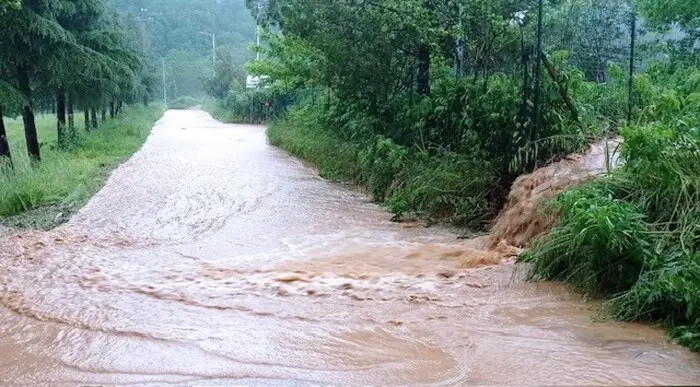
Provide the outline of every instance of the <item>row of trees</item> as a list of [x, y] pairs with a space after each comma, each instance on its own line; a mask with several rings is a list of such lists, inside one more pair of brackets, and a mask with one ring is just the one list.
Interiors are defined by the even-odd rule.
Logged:
[[74, 110], [84, 111], [86, 130], [98, 126], [98, 114], [115, 116], [124, 102], [147, 101], [156, 81], [143, 59], [143, 53], [134, 36], [127, 33], [123, 26], [124, 22], [119, 15], [107, 7], [103, 0], [33, 0], [13, 1], [3, 0], [0, 6], [0, 64], [0, 158], [11, 158], [2, 116], [22, 115], [28, 154], [33, 161], [40, 161], [41, 155], [35, 120], [35, 106], [51, 106], [56, 113], [58, 145], [65, 145], [69, 138], [70, 131], [75, 129]]

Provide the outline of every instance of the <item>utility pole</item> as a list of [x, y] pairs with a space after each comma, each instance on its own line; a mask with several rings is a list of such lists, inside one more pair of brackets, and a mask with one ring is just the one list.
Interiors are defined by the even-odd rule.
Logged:
[[167, 100], [167, 92], [166, 77], [165, 58], [164, 56], [162, 59], [162, 70], [163, 90], [163, 97], [166, 108], [168, 103]]
[[214, 33], [212, 33], [212, 49], [213, 69], [213, 73], [216, 78], [216, 34]]
[[256, 49], [257, 47], [256, 54], [256, 60], [259, 61], [260, 59], [260, 54], [261, 34], [261, 29], [259, 24], [257, 25], [256, 34]]
[[205, 35], [211, 35], [212, 39], [212, 57], [213, 63], [212, 61], [213, 69], [213, 73], [215, 77], [216, 75], [216, 34], [202, 31], [198, 33]]
[[147, 30], [146, 23], [152, 23], [154, 19], [152, 16], [149, 16], [149, 10], [146, 8], [140, 8], [140, 14], [136, 18], [137, 21], [140, 22], [142, 38], [142, 47], [145, 52], [148, 51], [147, 36]]
[[260, 59], [260, 55], [261, 33], [261, 23], [262, 3], [260, 2], [257, 3], [256, 26], [256, 60], [259, 61]]

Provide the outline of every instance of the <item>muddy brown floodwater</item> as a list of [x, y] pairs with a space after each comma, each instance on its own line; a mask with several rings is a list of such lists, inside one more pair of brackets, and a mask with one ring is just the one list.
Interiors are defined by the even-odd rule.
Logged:
[[546, 227], [547, 219], [533, 223], [533, 199], [559, 190], [571, 182], [600, 168], [600, 149], [590, 157], [569, 159], [519, 180], [492, 236], [458, 243], [450, 229], [405, 227], [389, 222], [390, 216], [360, 193], [319, 179], [314, 170], [267, 144], [263, 127], [223, 125], [201, 111], [169, 111], [156, 126], [142, 150], [113, 173], [103, 190], [67, 224], [52, 232], [23, 232], [4, 236], [0, 244], [0, 381], [2, 385], [82, 384], [287, 385], [332, 384], [353, 385], [700, 384], [700, 359], [683, 348], [669, 343], [663, 330], [643, 325], [595, 321], [595, 307], [558, 285], [524, 283], [513, 276], [516, 247]]

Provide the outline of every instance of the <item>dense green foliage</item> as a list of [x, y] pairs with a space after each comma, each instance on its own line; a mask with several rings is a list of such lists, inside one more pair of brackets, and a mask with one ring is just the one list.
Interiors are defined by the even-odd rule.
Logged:
[[0, 0], [0, 12], [3, 12], [9, 8], [16, 9], [20, 7], [20, 0]]
[[301, 95], [294, 93], [280, 92], [275, 90], [265, 89], [259, 89], [243, 90], [239, 88], [232, 88], [223, 99], [218, 99], [211, 109], [218, 114], [218, 118], [226, 122], [249, 123], [253, 124], [260, 123], [264, 123], [279, 118], [284, 117], [288, 110]]
[[43, 157], [41, 165], [33, 167], [23, 151], [25, 147], [22, 138], [23, 126], [20, 120], [8, 120], [8, 133], [12, 148], [15, 152], [14, 171], [6, 169], [0, 172], [0, 218], [5, 217], [1, 223], [13, 226], [45, 229], [50, 228], [68, 219], [70, 214], [79, 209], [102, 185], [108, 174], [109, 170], [129, 157], [142, 145], [155, 121], [162, 115], [163, 107], [154, 105], [150, 107], [126, 107], [124, 113], [114, 120], [109, 121], [98, 130], [76, 136], [68, 149], [58, 149], [54, 118], [49, 116], [38, 116], [37, 125], [39, 137], [43, 139]]
[[676, 23], [691, 30], [700, 26], [700, 7], [695, 0], [668, 0], [664, 1], [650, 0], [638, 0], [639, 6], [644, 15], [648, 21], [655, 25], [663, 27], [668, 27]]
[[661, 322], [674, 327], [673, 335], [693, 350], [700, 350], [700, 236], [700, 114], [700, 71], [693, 65], [687, 67], [658, 66], [648, 74], [647, 107], [640, 117], [638, 125], [626, 127], [622, 132], [624, 142], [621, 148], [623, 166], [608, 175], [585, 186], [565, 192], [553, 204], [553, 210], [561, 214], [560, 222], [550, 234], [537, 241], [521, 260], [532, 263], [531, 278], [564, 281], [592, 296], [610, 296], [609, 309], [614, 317], [626, 320], [648, 320]]
[[[574, 151], [586, 143], [587, 138], [616, 127], [626, 115], [626, 96], [604, 111], [602, 106], [569, 106], [564, 81], [575, 84], [583, 100], [592, 101], [614, 89], [617, 96], [626, 95], [625, 79], [607, 85], [595, 82], [615, 78], [606, 65], [613, 45], [591, 46], [587, 52], [568, 42], [546, 42], [558, 76], [552, 78], [542, 69], [541, 97], [536, 96], [537, 58], [534, 41], [536, 23], [530, 15], [535, 9], [536, 1], [423, 1], [335, 2], [286, 0], [273, 2], [250, 2], [251, 9], [268, 24], [282, 29], [280, 34], [268, 29], [262, 51], [264, 59], [249, 65], [249, 71], [269, 77], [273, 89], [297, 96], [294, 111], [285, 121], [276, 123], [270, 133], [279, 145], [323, 165], [322, 155], [300, 149], [303, 144], [335, 143], [336, 147], [354, 149], [356, 155], [346, 160], [354, 165], [342, 166], [332, 162], [341, 171], [329, 174], [367, 186], [377, 202], [385, 202], [399, 217], [408, 214], [483, 228], [500, 207], [514, 177], [563, 154]], [[612, 27], [602, 31], [591, 28], [605, 18], [589, 11], [600, 5], [593, 0], [577, 6], [570, 24], [559, 29], [589, 29], [588, 34], [620, 33]], [[241, 92], [231, 89], [224, 105], [238, 117], [246, 117], [246, 109], [260, 105]], [[608, 7], [608, 25], [625, 18], [627, 9]], [[581, 68], [580, 63], [597, 52], [595, 69]], [[570, 1], [547, 6], [550, 13], [571, 8]], [[558, 50], [572, 48], [577, 55]]]

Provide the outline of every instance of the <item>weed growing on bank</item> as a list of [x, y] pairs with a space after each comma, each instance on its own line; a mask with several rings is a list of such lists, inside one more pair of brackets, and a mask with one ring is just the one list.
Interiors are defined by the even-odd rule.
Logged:
[[0, 215], [3, 223], [10, 226], [45, 229], [50, 228], [66, 220], [70, 214], [79, 208], [96, 192], [102, 187], [109, 171], [132, 155], [143, 144], [155, 122], [163, 113], [163, 107], [154, 105], [149, 107], [126, 107], [123, 113], [115, 119], [101, 123], [99, 128], [86, 133], [81, 130], [72, 138], [67, 150], [57, 149], [55, 120], [54, 116], [43, 116], [38, 118], [37, 123], [39, 138], [49, 140], [42, 143], [42, 163], [32, 166], [26, 153], [21, 120], [7, 120], [6, 123], [13, 157], [14, 169], [4, 166], [0, 172]]

